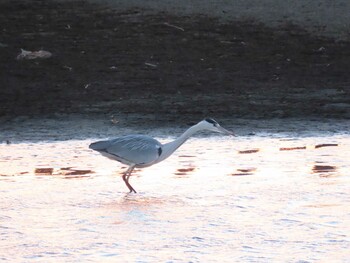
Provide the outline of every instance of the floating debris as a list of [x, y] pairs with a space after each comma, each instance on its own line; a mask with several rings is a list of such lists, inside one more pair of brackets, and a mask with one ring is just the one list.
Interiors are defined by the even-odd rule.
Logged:
[[93, 172], [92, 170], [77, 170], [71, 169], [73, 170], [66, 170], [69, 171], [63, 174], [66, 175], [82, 175], [94, 173]]
[[329, 147], [338, 146], [338, 144], [319, 144], [314, 147], [316, 148]]
[[8, 177], [13, 176], [15, 175], [4, 174], [0, 174], [1, 177]]
[[35, 168], [35, 175], [52, 175], [54, 170], [53, 168]]
[[42, 175], [49, 175], [62, 176], [72, 178], [77, 178], [84, 177], [81, 175], [91, 174], [95, 172], [91, 170], [86, 170], [74, 169], [71, 167], [65, 167], [63, 168], [58, 169], [50, 168], [36, 168], [35, 171], [35, 175], [41, 176]]
[[176, 170], [179, 172], [186, 172], [184, 173], [194, 171], [195, 168], [193, 167], [189, 167], [191, 168], [180, 168]]
[[17, 60], [21, 60], [26, 59], [30, 60], [37, 59], [46, 59], [51, 57], [52, 55], [53, 54], [47, 51], [42, 50], [36, 51], [29, 51], [22, 49], [21, 48], [21, 52], [16, 58]]
[[250, 173], [232, 173], [231, 176], [243, 176], [252, 175]]
[[170, 27], [177, 29], [181, 31], [185, 31], [184, 28], [174, 25], [170, 24], [166, 22], [163, 23], [163, 24]]
[[238, 151], [240, 155], [241, 154], [248, 154], [255, 153], [260, 151], [260, 149], [248, 149], [250, 150], [246, 150]]
[[256, 170], [257, 169], [253, 167], [251, 168], [241, 168], [237, 169], [237, 172], [236, 173], [232, 173], [231, 176], [242, 176], [253, 175]]
[[320, 204], [316, 204], [304, 205], [304, 207], [319, 208], [331, 207], [335, 207], [340, 206], [340, 204], [328, 203], [325, 204], [321, 203]]
[[157, 65], [152, 63], [145, 62], [144, 64], [147, 66], [155, 68], [157, 67]]
[[316, 173], [320, 175], [320, 177], [331, 177], [329, 176], [334, 175], [334, 173], [336, 170], [337, 169], [336, 166], [326, 165], [314, 165], [312, 169], [313, 173]]
[[60, 170], [70, 170], [74, 167], [63, 167], [65, 168], [60, 168]]
[[297, 150], [301, 150], [306, 149], [306, 146], [302, 146], [300, 147], [283, 147], [278, 150], [283, 151]]
[[72, 179], [76, 178], [77, 179], [82, 178], [86, 178], [91, 176], [87, 174], [91, 174], [95, 172], [89, 169], [73, 169], [73, 167], [63, 167], [65, 168], [60, 168], [60, 169], [57, 173], [57, 175], [61, 175], [62, 176], [66, 179]]
[[62, 67], [65, 69], [69, 69], [67, 70], [72, 71], [73, 68], [69, 66], [65, 65]]
[[177, 169], [177, 173], [176, 171], [175, 175], [179, 175], [182, 176], [186, 175], [190, 172], [194, 171], [195, 169], [195, 167], [190, 167], [188, 168], [181, 168]]
[[322, 46], [316, 50], [314, 50], [315, 52], [322, 53], [326, 51], [326, 48]]
[[112, 116], [111, 115], [111, 120], [110, 120], [112, 124], [116, 124], [120, 122], [119, 121], [116, 117]]
[[251, 172], [256, 171], [256, 168], [246, 168], [244, 169], [237, 169], [237, 171], [243, 172], [247, 173], [245, 172]]

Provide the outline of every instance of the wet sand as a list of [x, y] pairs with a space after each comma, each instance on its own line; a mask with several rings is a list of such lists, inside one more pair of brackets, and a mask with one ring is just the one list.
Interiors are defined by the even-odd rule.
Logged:
[[[242, 119], [267, 120], [278, 128], [279, 122], [269, 121], [294, 119], [345, 122], [350, 119], [350, 87], [350, 42], [315, 36], [292, 24], [272, 29], [252, 21], [225, 22], [206, 16], [181, 16], [162, 12], [150, 14], [139, 9], [125, 10], [79, 1], [70, 2], [34, 1], [0, 1], [0, 23], [2, 27], [2, 37], [0, 41], [0, 84], [0, 121], [2, 126], [20, 123], [24, 120], [43, 119], [62, 121], [72, 117], [75, 121], [102, 120], [116, 125], [125, 124], [152, 127], [159, 125], [171, 127], [180, 124], [190, 124], [208, 116], [221, 120], [238, 120]], [[53, 53], [49, 59], [16, 60], [22, 49], [31, 51], [44, 50]]]

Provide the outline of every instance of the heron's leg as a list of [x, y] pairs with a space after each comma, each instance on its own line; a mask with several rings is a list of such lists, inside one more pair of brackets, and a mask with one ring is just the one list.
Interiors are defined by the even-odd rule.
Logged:
[[127, 175], [129, 174], [125, 173], [123, 175], [123, 179], [126, 185], [130, 191], [130, 193], [133, 192], [137, 193], [136, 192], [133, 188], [129, 183], [127, 180]]
[[129, 181], [128, 181], [132, 171], [133, 171], [134, 167], [135, 166], [130, 166], [127, 171], [123, 174], [123, 179], [126, 185], [130, 191], [130, 193], [132, 192], [136, 193], [136, 192], [132, 186], [130, 185]]
[[131, 186], [129, 182], [129, 178], [131, 175], [131, 174], [135, 167], [131, 167], [133, 168], [129, 169], [129, 172], [126, 178], [126, 180], [127, 184], [131, 187], [130, 192], [134, 191], [132, 192], [136, 193], [135, 189]]

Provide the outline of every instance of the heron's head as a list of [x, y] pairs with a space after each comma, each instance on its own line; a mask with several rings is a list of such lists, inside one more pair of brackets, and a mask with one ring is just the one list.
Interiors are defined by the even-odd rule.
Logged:
[[211, 118], [207, 118], [200, 122], [199, 124], [201, 127], [201, 129], [209, 130], [210, 131], [217, 132], [230, 135], [234, 135], [234, 133], [228, 130], [227, 130], [219, 125], [215, 120]]

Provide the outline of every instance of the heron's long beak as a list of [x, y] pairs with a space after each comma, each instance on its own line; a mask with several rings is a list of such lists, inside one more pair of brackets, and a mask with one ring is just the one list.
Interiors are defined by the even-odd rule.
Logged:
[[226, 129], [220, 126], [218, 128], [217, 126], [218, 132], [229, 135], [234, 136], [236, 135], [233, 133], [233, 132]]

